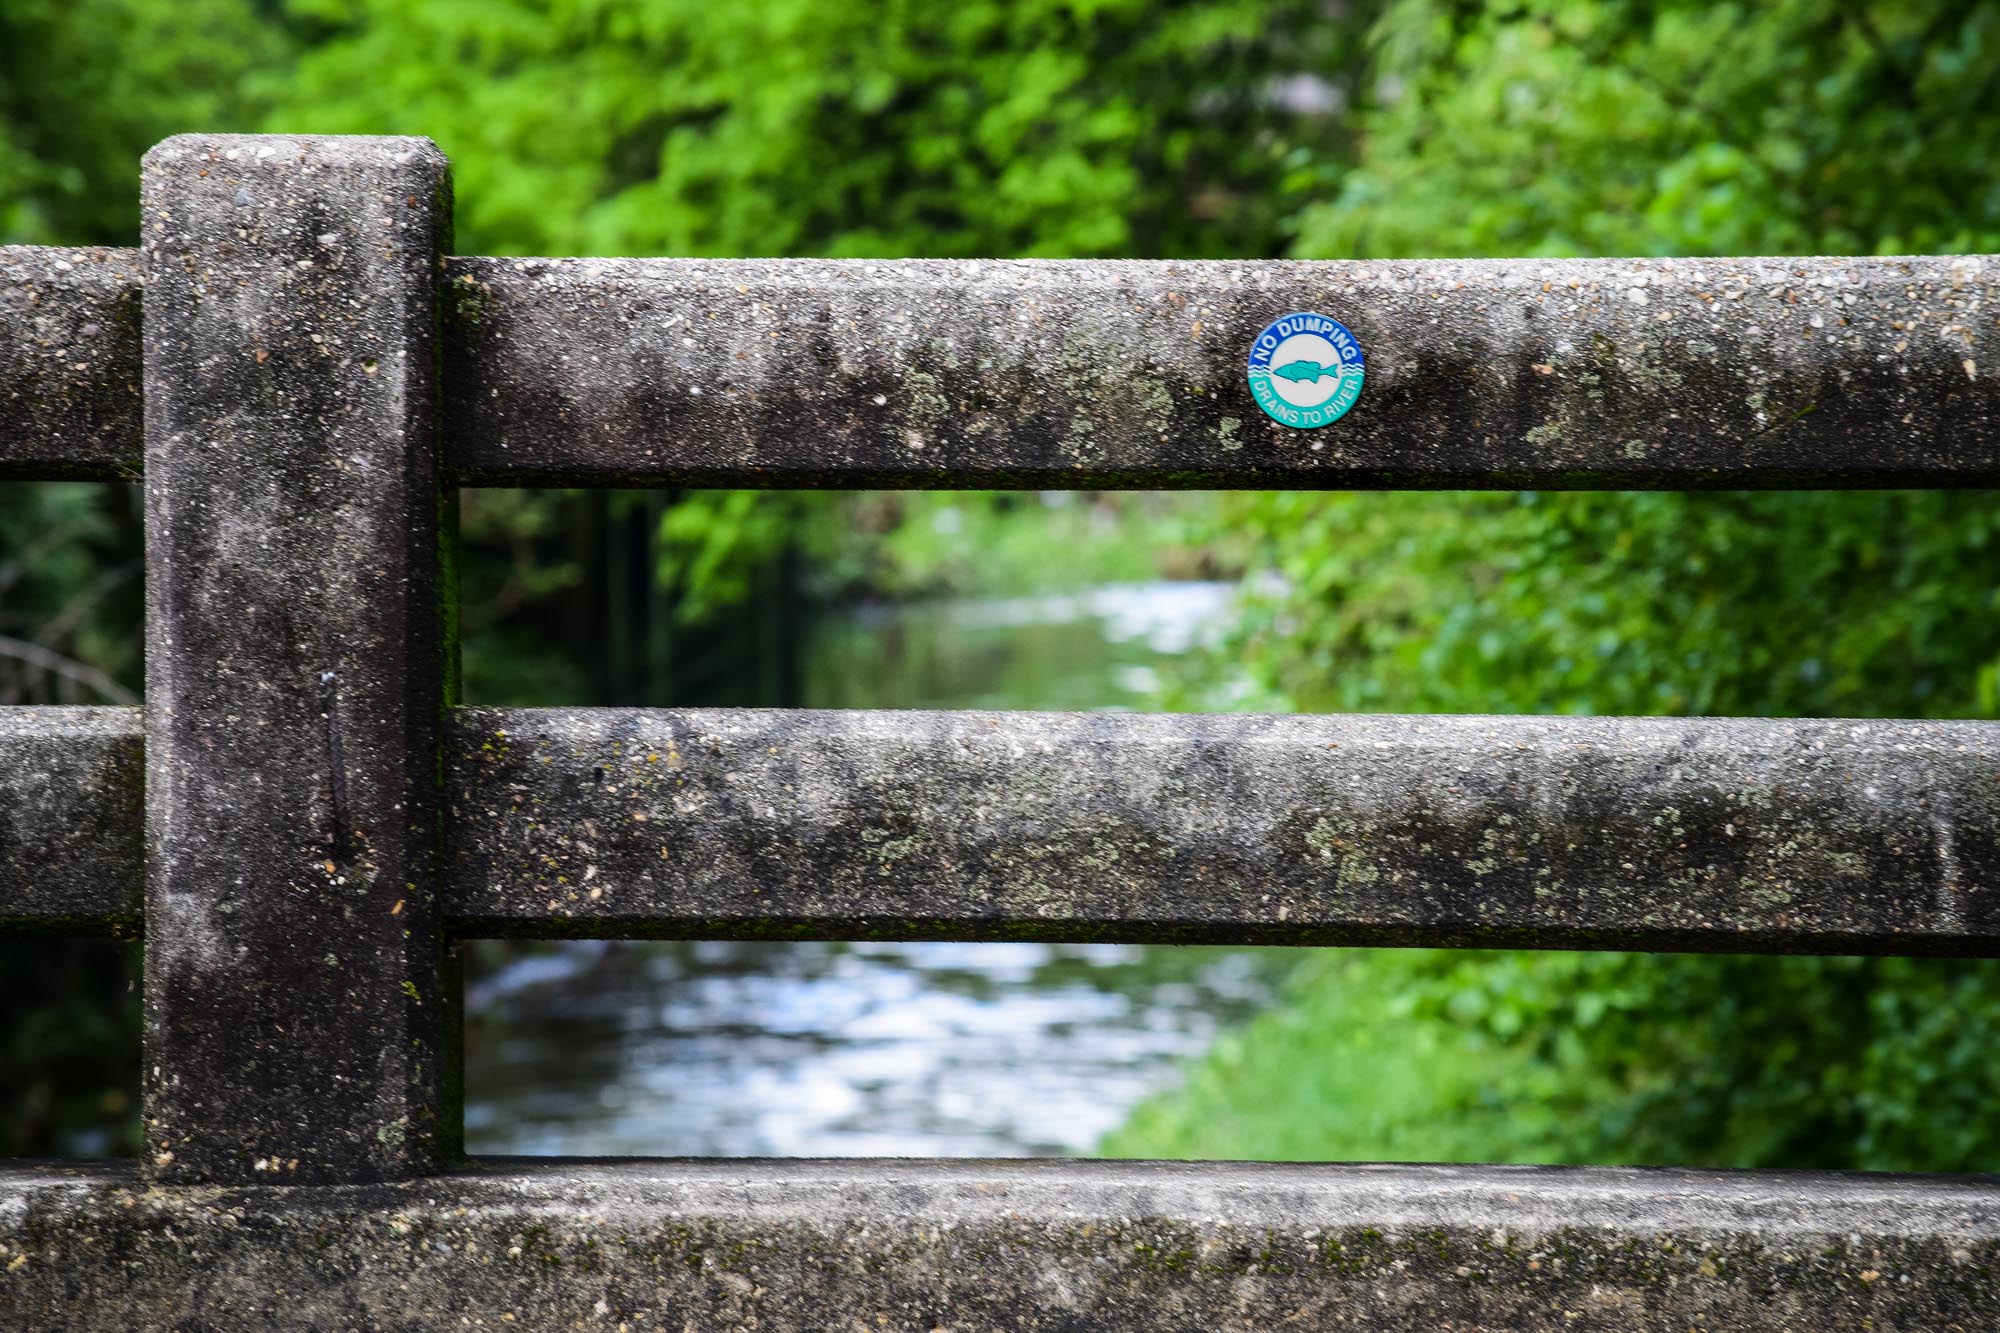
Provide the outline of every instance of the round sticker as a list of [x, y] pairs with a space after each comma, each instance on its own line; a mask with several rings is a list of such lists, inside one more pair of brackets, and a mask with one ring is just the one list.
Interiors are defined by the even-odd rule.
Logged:
[[1248, 357], [1248, 379], [1253, 397], [1266, 414], [1288, 427], [1303, 429], [1325, 426], [1341, 418], [1358, 400], [1363, 386], [1364, 358], [1357, 340], [1343, 324], [1323, 314], [1302, 312], [1284, 315], [1265, 328], [1254, 341]]

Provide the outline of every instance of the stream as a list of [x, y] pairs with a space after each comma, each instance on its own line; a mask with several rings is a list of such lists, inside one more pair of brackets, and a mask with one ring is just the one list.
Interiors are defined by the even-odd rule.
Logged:
[[[1218, 1032], [1266, 1007], [1292, 961], [1291, 950], [1090, 944], [984, 943], [581, 942], [526, 946], [480, 943], [468, 968], [466, 1134], [472, 1153], [547, 1155], [1045, 1156], [1086, 1154], [1143, 1098], [1168, 1086]], [[1161, 582], [1102, 586], [1054, 596], [857, 606], [821, 615], [806, 641], [806, 702], [813, 707], [1128, 709], [1146, 706], [1165, 663], [1196, 648], [1226, 620], [1234, 584]]]

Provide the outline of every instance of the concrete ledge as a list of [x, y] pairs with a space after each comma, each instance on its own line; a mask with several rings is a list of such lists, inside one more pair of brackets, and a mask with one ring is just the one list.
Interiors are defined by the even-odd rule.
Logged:
[[125, 1169], [44, 1167], [0, 1170], [0, 1327], [73, 1329], [620, 1329], [1169, 1330], [1368, 1329], [1391, 1333], [1490, 1330], [1730, 1331], [1892, 1329], [1971, 1333], [2000, 1323], [2000, 1184], [1964, 1179], [1577, 1169], [1014, 1162], [513, 1161], [396, 1186], [144, 1189]]
[[2000, 950], [2000, 724], [1567, 717], [1149, 715], [797, 710], [459, 710], [449, 742], [446, 908], [459, 935], [921, 938], [1601, 947], [1746, 952], [1992, 953]]
[[[2000, 480], [2000, 329], [1992, 318], [2000, 260], [1970, 257], [1314, 262], [647, 260], [458, 258], [449, 262], [445, 327], [447, 464], [468, 484], [817, 486], [1738, 488], [1991, 485]], [[1366, 355], [1366, 387], [1348, 416], [1324, 428], [1297, 431], [1269, 419], [1249, 394], [1245, 357], [1270, 321], [1301, 310], [1327, 314], [1350, 327]]]
[[0, 479], [74, 479], [137, 480], [142, 465], [141, 324], [141, 271], [137, 250], [0, 246]]

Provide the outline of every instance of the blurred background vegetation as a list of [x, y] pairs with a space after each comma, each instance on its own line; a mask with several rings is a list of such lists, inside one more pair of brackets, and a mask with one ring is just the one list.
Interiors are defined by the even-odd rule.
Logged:
[[[138, 155], [169, 132], [243, 130], [429, 134], [456, 163], [461, 252], [638, 255], [1329, 257], [1981, 252], [2000, 250], [2000, 7], [1989, 3], [1337, 0], [1123, 0], [852, 4], [823, 0], [9, 0], [0, 10], [0, 242], [132, 244]], [[1518, 494], [1083, 496], [1063, 505], [1017, 496], [489, 493], [466, 497], [467, 694], [487, 703], [796, 703], [806, 698], [798, 627], [831, 604], [952, 592], [1032, 592], [1140, 577], [1239, 577], [1248, 591], [1211, 653], [1158, 683], [1154, 707], [1987, 717], [2000, 705], [2000, 515], [1990, 494]], [[2000, 968], [1984, 963], [1321, 950], [1290, 975], [1281, 1004], [1222, 1039], [1179, 1088], [1144, 1104], [1106, 1150], [1151, 1155], [1669, 1162], [1993, 1170], [2000, 1162]], [[139, 521], [125, 487], [0, 487], [0, 702], [117, 701], [139, 690]], [[37, 944], [0, 957], [0, 1151], [116, 1148], [131, 1117], [129, 957]]]

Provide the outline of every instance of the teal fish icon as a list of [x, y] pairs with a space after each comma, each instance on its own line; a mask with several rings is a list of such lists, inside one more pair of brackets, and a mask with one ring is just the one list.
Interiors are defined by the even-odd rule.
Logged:
[[1298, 383], [1315, 382], [1325, 376], [1339, 377], [1341, 368], [1337, 365], [1325, 365], [1309, 360], [1296, 360], [1270, 372], [1279, 377]]

